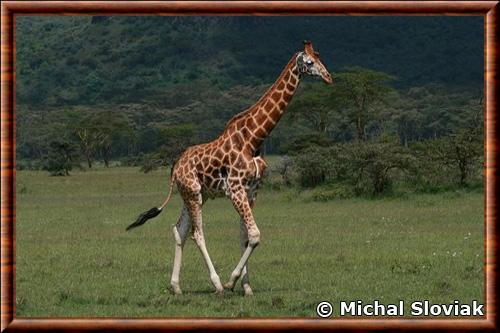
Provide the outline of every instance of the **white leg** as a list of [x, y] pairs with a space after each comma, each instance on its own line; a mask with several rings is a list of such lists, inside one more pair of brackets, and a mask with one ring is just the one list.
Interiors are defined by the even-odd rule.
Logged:
[[218, 293], [223, 293], [223, 288], [218, 275], [216, 272], [207, 250], [204, 237], [202, 224], [201, 205], [201, 197], [197, 204], [192, 204], [189, 209], [190, 217], [192, 221], [193, 233], [192, 237], [196, 243], [204, 259], [210, 274], [210, 278], [215, 288]]
[[[241, 284], [246, 296], [250, 296], [254, 294], [253, 293], [249, 282], [248, 263], [243, 266], [242, 273], [242, 277]], [[245, 250], [248, 244], [248, 236], [246, 228], [243, 220], [241, 220], [240, 223], [240, 244], [242, 252]]]
[[171, 285], [175, 294], [182, 294], [179, 284], [179, 278], [182, 260], [182, 253], [186, 238], [188, 234], [191, 227], [188, 211], [186, 207], [184, 207], [177, 223], [173, 228], [173, 232], [175, 241], [175, 252], [174, 265], [171, 280]]
[[206, 247], [204, 238], [202, 230], [195, 230], [193, 237], [201, 252], [204, 259], [210, 275], [210, 278], [217, 292], [221, 293], [223, 292], [223, 288], [218, 275], [216, 272], [207, 250]]

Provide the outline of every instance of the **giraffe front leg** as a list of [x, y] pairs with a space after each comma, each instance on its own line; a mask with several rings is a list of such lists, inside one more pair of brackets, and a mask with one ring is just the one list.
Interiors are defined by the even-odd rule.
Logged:
[[[242, 273], [242, 277], [241, 284], [245, 294], [245, 296], [252, 296], [253, 294], [252, 290], [250, 286], [248, 268], [248, 263], [243, 266]], [[248, 244], [248, 236], [246, 228], [243, 220], [241, 220], [240, 223], [240, 244], [242, 252], [243, 254]]]
[[[248, 262], [243, 266], [242, 273], [241, 284], [244, 291], [245, 296], [252, 296], [253, 292], [250, 286], [249, 277], [248, 266]], [[242, 252], [243, 253], [247, 246], [248, 242], [248, 235], [245, 224], [243, 219], [240, 219], [240, 244]], [[253, 209], [255, 204], [256, 196], [256, 191], [250, 191], [248, 194], [248, 198], [251, 209]]]
[[253, 251], [260, 241], [260, 232], [255, 223], [249, 202], [248, 201], [246, 193], [243, 189], [239, 189], [234, 192], [231, 198], [236, 209], [240, 215], [241, 219], [242, 219], [244, 228], [246, 229], [247, 241], [241, 258], [232, 273], [229, 281], [225, 284], [225, 288], [233, 290], [236, 282], [241, 275], [246, 264]]

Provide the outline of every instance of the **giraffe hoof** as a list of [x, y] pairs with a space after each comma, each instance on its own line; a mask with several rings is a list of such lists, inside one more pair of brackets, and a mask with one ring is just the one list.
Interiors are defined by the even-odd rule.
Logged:
[[182, 293], [181, 289], [178, 286], [174, 286], [173, 284], [172, 288], [172, 292], [176, 295], [181, 295]]
[[244, 287], [244, 293], [245, 297], [249, 297], [253, 296], [253, 292], [251, 288], [248, 286], [249, 287]]
[[234, 283], [233, 283], [227, 282], [229, 283], [224, 284], [224, 289], [226, 289], [232, 291], [234, 290]]
[[218, 290], [220, 289], [216, 290], [214, 294], [217, 296], [222, 296], [220, 297], [224, 296], [224, 289], [222, 289]]

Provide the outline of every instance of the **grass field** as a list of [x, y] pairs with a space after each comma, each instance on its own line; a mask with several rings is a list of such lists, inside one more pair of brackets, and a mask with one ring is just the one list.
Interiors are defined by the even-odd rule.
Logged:
[[[427, 299], [436, 303], [448, 303], [456, 299], [466, 303], [475, 299], [483, 303], [484, 258], [483, 239], [483, 194], [459, 192], [429, 195], [413, 195], [403, 198], [337, 200], [324, 203], [309, 201], [307, 192], [265, 190], [260, 192], [254, 214], [261, 233], [261, 244], [250, 259], [249, 268], [254, 297], [244, 298], [239, 282], [234, 292], [227, 292], [221, 297], [214, 295], [206, 267], [193, 241], [186, 244], [181, 279], [182, 296], [173, 296], [169, 290], [174, 248], [171, 226], [177, 221], [181, 206], [181, 199], [177, 194], [162, 215], [137, 229], [125, 233], [125, 227], [143, 211], [161, 203], [167, 194], [169, 172], [165, 169], [143, 174], [135, 168], [114, 167], [107, 170], [102, 168], [85, 172], [73, 172], [70, 177], [49, 177], [46, 172], [22, 171], [17, 172], [16, 273], [17, 316], [138, 316], [180, 317], [185, 316], [251, 317], [256, 316], [315, 316], [315, 306], [319, 301], [358, 300], [370, 301], [377, 299], [384, 303]], [[204, 223], [208, 249], [222, 280], [226, 281], [240, 256], [238, 216], [227, 199], [208, 201], [204, 208]]]

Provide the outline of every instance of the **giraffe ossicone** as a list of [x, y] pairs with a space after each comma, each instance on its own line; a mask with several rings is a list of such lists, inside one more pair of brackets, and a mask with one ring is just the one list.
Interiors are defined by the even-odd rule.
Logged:
[[[222, 293], [224, 288], [232, 290], [239, 277], [246, 296], [253, 294], [249, 281], [247, 262], [253, 251], [260, 241], [260, 232], [255, 222], [252, 212], [258, 189], [267, 165], [260, 153], [260, 146], [279, 121], [299, 85], [301, 78], [307, 75], [321, 78], [325, 83], [332, 84], [332, 77], [314, 50], [311, 42], [304, 42], [304, 50], [295, 53], [289, 61], [275, 82], [253, 106], [233, 117], [227, 124], [221, 135], [211, 142], [190, 147], [185, 150], [172, 168], [169, 194], [161, 206], [142, 213], [135, 222], [130, 225], [127, 230], [137, 227], [160, 213], [170, 200], [174, 182], [185, 203], [179, 219], [173, 229], [175, 244], [175, 255], [171, 283], [174, 293], [181, 294], [179, 282], [183, 248], [188, 235], [195, 241], [203, 257], [209, 272], [209, 277], [218, 293]], [[206, 199], [227, 196], [240, 216], [240, 242], [242, 253], [241, 258], [232, 272], [229, 280], [223, 287], [206, 248], [202, 222], [202, 207]]]

